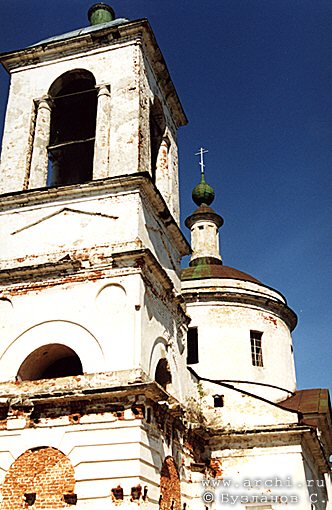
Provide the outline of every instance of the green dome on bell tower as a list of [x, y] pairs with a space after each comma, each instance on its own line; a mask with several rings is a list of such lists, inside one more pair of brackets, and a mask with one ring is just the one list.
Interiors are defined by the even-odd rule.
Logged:
[[209, 206], [213, 201], [215, 197], [215, 193], [213, 189], [205, 180], [204, 171], [201, 174], [201, 179], [200, 183], [196, 186], [194, 188], [192, 192], [192, 198], [196, 205], [201, 206], [199, 205], [205, 204]]

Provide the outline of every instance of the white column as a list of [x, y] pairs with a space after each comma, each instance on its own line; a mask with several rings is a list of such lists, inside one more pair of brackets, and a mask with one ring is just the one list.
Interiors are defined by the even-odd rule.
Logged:
[[49, 143], [50, 137], [51, 111], [51, 100], [47, 97], [43, 97], [38, 103], [34, 136], [32, 156], [30, 170], [29, 189], [32, 189], [46, 186], [48, 166], [48, 153], [47, 148]]
[[110, 122], [110, 93], [106, 84], [99, 87], [98, 95], [97, 114], [94, 151], [93, 172], [93, 179], [101, 179], [109, 176], [109, 144]]

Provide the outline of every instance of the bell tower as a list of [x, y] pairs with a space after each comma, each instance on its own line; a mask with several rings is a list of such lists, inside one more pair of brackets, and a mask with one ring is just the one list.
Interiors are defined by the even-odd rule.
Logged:
[[[185, 314], [175, 301], [165, 297], [175, 297], [180, 290], [180, 258], [190, 250], [178, 226], [179, 211], [176, 131], [187, 120], [147, 20], [130, 21], [115, 17], [112, 7], [99, 2], [88, 10], [91, 26], [39, 42], [28, 48], [2, 55], [1, 62], [12, 76], [3, 141], [2, 163], [0, 172], [3, 246], [1, 264], [4, 285], [2, 307], [11, 306], [12, 321], [5, 326], [2, 379], [29, 378], [29, 365], [36, 379], [47, 373], [48, 363], [61, 365], [61, 360], [78, 356], [74, 366], [81, 366], [82, 373], [141, 368], [154, 378], [158, 360], [166, 354], [166, 348], [153, 350], [154, 342], [161, 337], [165, 345], [173, 342], [181, 359], [182, 334], [175, 325], [183, 324]], [[42, 354], [44, 342], [51, 346]], [[34, 337], [29, 342], [24, 340], [25, 335]], [[76, 324], [76, 334], [68, 332]], [[44, 329], [49, 333], [31, 334]]]
[[72, 184], [79, 184], [111, 177], [145, 172], [149, 173], [164, 199], [173, 217], [179, 220], [176, 131], [187, 121], [163, 59], [147, 20], [130, 21], [120, 18], [114, 19], [114, 10], [100, 2], [89, 10], [90, 27], [41, 41], [27, 48], [2, 55], [1, 62], [11, 75], [11, 85], [4, 131], [0, 186], [2, 193], [6, 193]]
[[[116, 18], [111, 7], [99, 2], [89, 9], [90, 26], [39, 42], [29, 47], [1, 55], [1, 62], [12, 77], [5, 124], [0, 177], [1, 206], [0, 305], [0, 407], [4, 420], [0, 435], [0, 460], [3, 503], [1, 509], [20, 508], [24, 505], [48, 508], [76, 505], [81, 508], [109, 507], [120, 500], [158, 504], [160, 479], [163, 464], [172, 468], [176, 484], [180, 487], [178, 470], [180, 450], [163, 433], [165, 427], [177, 428], [175, 415], [165, 414], [165, 405], [175, 407], [185, 402], [191, 377], [186, 368], [186, 330], [189, 321], [180, 298], [180, 259], [189, 252], [189, 246], [179, 228], [177, 129], [186, 123], [186, 118], [148, 21]], [[37, 483], [31, 473], [31, 463], [39, 463], [48, 471], [50, 458], [58, 459], [66, 467], [56, 495], [51, 470], [50, 480]], [[18, 482], [19, 473], [24, 473], [24, 485]], [[171, 494], [163, 487], [164, 498], [171, 498]], [[63, 475], [56, 470], [55, 479]], [[179, 501], [174, 508], [180, 510]]]

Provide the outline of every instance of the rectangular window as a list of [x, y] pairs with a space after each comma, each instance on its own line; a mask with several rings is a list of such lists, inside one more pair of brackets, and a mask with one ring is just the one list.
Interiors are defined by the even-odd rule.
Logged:
[[187, 364], [197, 364], [199, 360], [198, 357], [198, 328], [196, 327], [190, 327], [188, 328], [187, 337]]
[[263, 367], [262, 345], [262, 332], [250, 330], [251, 349], [251, 353], [252, 361], [253, 366]]

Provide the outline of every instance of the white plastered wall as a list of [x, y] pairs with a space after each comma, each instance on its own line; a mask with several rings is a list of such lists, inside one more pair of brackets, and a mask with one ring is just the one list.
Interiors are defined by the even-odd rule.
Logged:
[[214, 222], [206, 220], [201, 220], [194, 223], [191, 229], [191, 241], [193, 253], [191, 260], [202, 257], [211, 257], [221, 259], [219, 247], [219, 233], [218, 228]]
[[52, 421], [52, 428], [47, 421], [39, 423], [38, 428], [15, 429], [0, 432], [0, 483], [2, 483], [7, 472], [13, 462], [28, 449], [44, 446], [58, 449], [68, 457], [74, 467], [76, 483], [75, 490], [78, 497], [77, 509], [94, 509], [98, 500], [98, 508], [108, 508], [113, 507], [111, 489], [120, 485], [124, 490], [125, 500], [122, 505], [130, 504], [130, 488], [138, 485], [147, 486], [149, 499], [145, 508], [156, 508], [159, 496], [160, 470], [163, 458], [168, 453], [168, 449], [161, 437], [157, 440], [155, 434], [147, 434], [141, 420], [134, 419], [129, 408], [123, 420], [119, 420], [109, 413], [102, 415], [92, 414], [81, 417], [79, 424], [71, 425], [67, 416]]
[[[289, 329], [283, 319], [274, 312], [263, 308], [259, 305], [242, 303], [240, 299], [236, 302], [224, 302], [221, 294], [220, 298], [213, 298], [209, 301], [187, 302], [187, 311], [191, 319], [190, 327], [198, 327], [199, 363], [193, 366], [195, 370], [200, 376], [212, 379], [252, 381], [258, 383], [274, 385], [293, 393], [296, 387], [296, 383], [291, 334]], [[240, 292], [244, 295], [265, 295], [267, 300], [276, 300], [278, 295], [275, 291], [251, 282], [218, 279], [209, 281], [183, 282], [183, 290], [192, 288], [205, 290], [207, 286], [211, 289], [220, 289], [221, 293]], [[250, 334], [250, 330], [262, 332], [263, 368], [252, 364]], [[287, 392], [267, 387], [256, 385], [241, 385], [242, 388], [275, 401], [282, 400], [289, 396]]]
[[141, 136], [140, 145], [140, 165], [142, 170], [151, 170], [150, 135], [150, 106], [156, 96], [162, 104], [166, 125], [164, 137], [167, 142], [167, 155], [160, 154], [161, 157], [157, 159], [156, 178], [156, 185], [166, 202], [172, 215], [179, 224], [180, 219], [179, 214], [179, 194], [178, 171], [178, 157], [177, 136], [176, 129], [172, 115], [166, 100], [158, 83], [158, 78], [142, 48], [141, 47], [140, 60], [141, 64], [140, 85], [140, 132]]
[[[223, 479], [230, 480], [230, 487], [222, 487], [222, 481], [216, 491], [216, 509], [221, 508], [236, 510], [243, 510], [247, 504], [248, 509], [254, 505], [254, 496], [263, 496], [271, 499], [271, 507], [288, 509], [294, 507], [303, 510], [312, 510], [313, 500], [310, 496], [307, 485], [307, 475], [304, 469], [301, 444], [292, 444], [291, 436], [289, 436], [289, 445], [275, 447], [269, 444], [268, 438], [263, 446], [249, 449], [244, 448], [216, 451], [212, 454], [219, 459], [223, 472]], [[241, 498], [250, 498], [247, 503]], [[324, 510], [330, 507], [324, 506]], [[250, 481], [251, 488], [247, 482]], [[263, 504], [269, 505], [269, 502]]]
[[136, 190], [125, 191], [117, 189], [113, 192], [72, 199], [60, 197], [51, 201], [46, 198], [38, 205], [19, 207], [0, 213], [0, 228], [2, 243], [2, 249], [0, 259], [1, 269], [58, 261], [68, 254], [78, 254], [79, 259], [85, 258], [97, 263], [103, 255], [108, 257], [111, 253], [139, 249], [143, 247], [149, 248], [164, 269], [178, 291], [180, 290], [179, 272], [180, 254], [172, 242], [162, 220], [158, 220], [152, 207], [145, 204], [148, 200]]
[[0, 362], [1, 382], [14, 379], [22, 362], [36, 349], [47, 344], [63, 344], [74, 350], [81, 360], [84, 372], [90, 373], [134, 368], [139, 365], [139, 360], [135, 360], [135, 342], [139, 341], [139, 334], [135, 329], [137, 320], [135, 306], [137, 303], [140, 275], [109, 278], [93, 282], [68, 283], [25, 293], [12, 295], [10, 309], [6, 300], [2, 311], [7, 314], [5, 318], [1, 313], [1, 326], [2, 336]]

